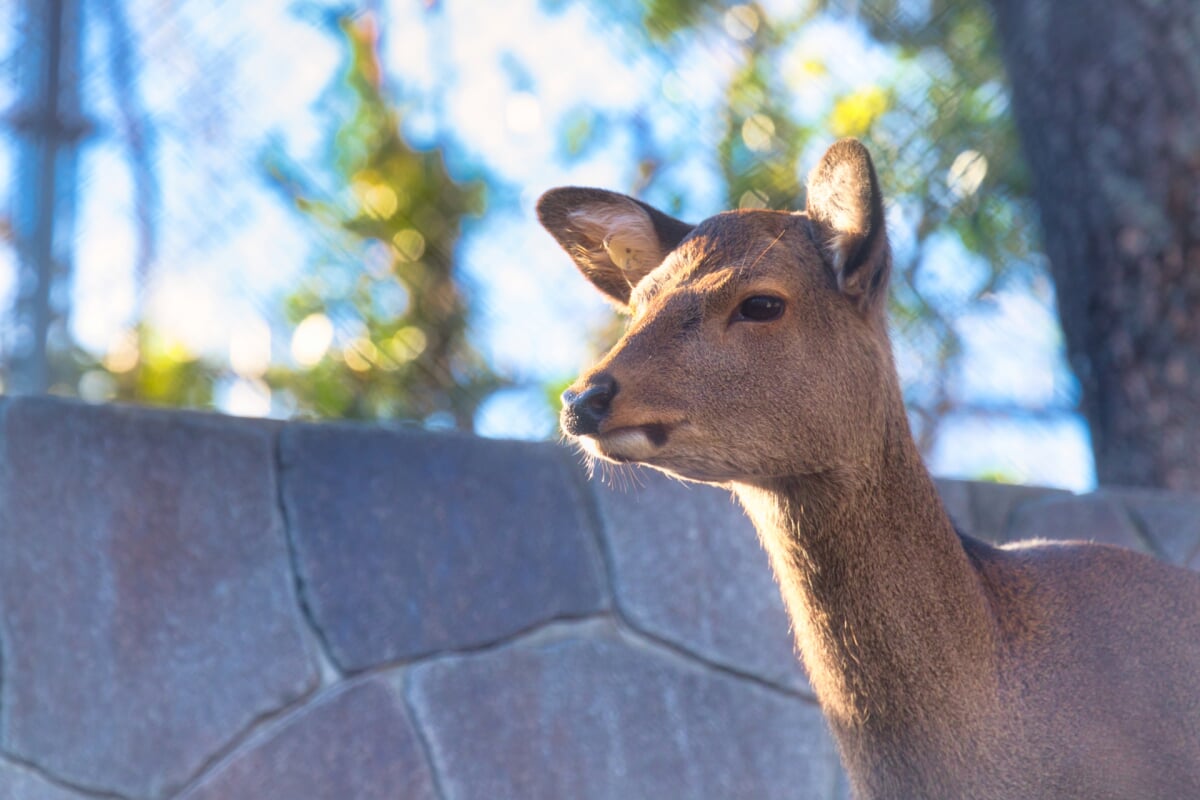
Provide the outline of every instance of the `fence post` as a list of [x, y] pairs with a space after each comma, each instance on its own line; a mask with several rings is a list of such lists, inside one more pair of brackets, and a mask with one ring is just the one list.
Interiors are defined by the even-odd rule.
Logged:
[[80, 109], [82, 0], [23, 0], [19, 12], [21, 17], [15, 50], [16, 83], [21, 93], [8, 118], [16, 144], [12, 205], [12, 227], [18, 262], [17, 289], [13, 322], [4, 341], [7, 369], [5, 392], [26, 394], [45, 392], [51, 382], [47, 345], [52, 338], [68, 337], [65, 328], [69, 305], [69, 282], [75, 205], [77, 145], [89, 128]]

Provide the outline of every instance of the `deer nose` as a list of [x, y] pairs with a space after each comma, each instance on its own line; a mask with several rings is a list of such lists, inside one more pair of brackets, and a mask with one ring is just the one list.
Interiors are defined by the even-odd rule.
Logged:
[[598, 434], [600, 424], [609, 413], [612, 400], [618, 388], [615, 380], [609, 375], [602, 373], [593, 377], [582, 391], [576, 392], [570, 389], [563, 392], [562, 397], [563, 407], [560, 420], [563, 430], [573, 437]]

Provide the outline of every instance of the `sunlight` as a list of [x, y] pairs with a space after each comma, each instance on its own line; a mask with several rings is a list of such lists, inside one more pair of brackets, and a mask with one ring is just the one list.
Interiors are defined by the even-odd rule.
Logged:
[[775, 124], [770, 117], [762, 113], [756, 113], [747, 118], [742, 125], [741, 132], [742, 139], [750, 150], [757, 152], [766, 152], [772, 148], [772, 141], [775, 135]]
[[131, 371], [139, 364], [140, 356], [139, 342], [137, 331], [132, 329], [127, 329], [114, 335], [110, 341], [107, 352], [103, 358], [103, 364], [111, 373], [123, 373]]
[[537, 131], [542, 125], [541, 105], [536, 96], [529, 92], [517, 92], [508, 99], [505, 110], [505, 118], [508, 128], [515, 133], [526, 134]]
[[235, 380], [227, 392], [224, 405], [227, 411], [235, 416], [256, 417], [263, 417], [270, 414], [272, 393], [269, 387], [260, 380], [244, 379]]
[[238, 322], [230, 337], [229, 346], [229, 362], [235, 373], [244, 378], [261, 378], [267, 371], [271, 362], [271, 333], [269, 325], [261, 317]]
[[413, 360], [424, 352], [427, 342], [426, 334], [420, 328], [412, 326], [400, 329], [388, 342], [388, 348], [393, 358], [402, 363]]
[[290, 347], [292, 356], [297, 364], [307, 367], [314, 366], [322, 360], [332, 343], [334, 330], [331, 322], [327, 316], [321, 313], [314, 313], [302, 320], [293, 333]]
[[392, 239], [397, 257], [406, 262], [413, 262], [419, 260], [424, 253], [426, 245], [423, 235], [415, 229], [404, 229], [395, 234]]
[[759, 18], [757, 13], [750, 5], [736, 5], [727, 10], [723, 18], [723, 26], [727, 34], [738, 41], [746, 41], [753, 37], [759, 27]]
[[219, 296], [221, 289], [201, 274], [175, 274], [168, 278], [164, 276], [156, 280], [150, 293], [148, 315], [152, 328], [161, 332], [167, 339], [176, 339], [192, 353], [212, 353], [224, 350], [227, 344], [224, 329], [213, 322], [222, 318], [227, 299]]
[[947, 173], [947, 183], [951, 192], [960, 199], [964, 199], [975, 194], [979, 188], [988, 171], [988, 159], [982, 154], [977, 151], [968, 149], [958, 154], [952, 163]]

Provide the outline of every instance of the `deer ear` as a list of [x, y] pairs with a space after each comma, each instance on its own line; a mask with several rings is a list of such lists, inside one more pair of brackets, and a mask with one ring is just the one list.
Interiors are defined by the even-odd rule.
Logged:
[[692, 227], [626, 195], [598, 189], [564, 187], [549, 190], [538, 200], [537, 211], [540, 221], [572, 258], [582, 273], [602, 292], [623, 309], [627, 308], [633, 286], [663, 261], [667, 255], [691, 231]]
[[833, 269], [840, 290], [864, 309], [876, 306], [885, 297], [890, 264], [890, 252], [886, 235], [882, 197], [870, 155], [858, 140], [846, 139], [837, 142], [829, 148], [808, 178], [806, 213], [809, 219], [813, 237], [825, 260]]

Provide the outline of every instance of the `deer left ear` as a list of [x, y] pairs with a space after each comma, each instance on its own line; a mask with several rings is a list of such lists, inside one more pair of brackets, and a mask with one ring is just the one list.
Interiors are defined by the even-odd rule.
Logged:
[[809, 175], [806, 210], [813, 237], [825, 260], [833, 269], [840, 291], [865, 310], [883, 306], [890, 269], [890, 251], [886, 234], [882, 196], [869, 152], [858, 140], [846, 139], [832, 145]]
[[627, 309], [632, 288], [667, 256], [691, 230], [691, 226], [631, 197], [606, 190], [574, 187], [561, 187], [547, 192], [538, 200], [537, 211], [540, 221], [572, 258], [582, 273], [621, 310]]

